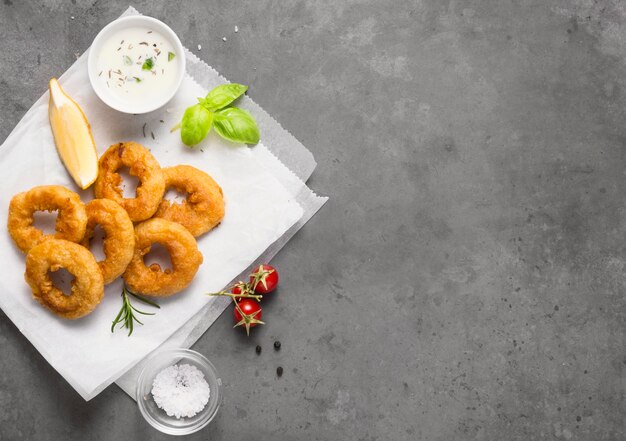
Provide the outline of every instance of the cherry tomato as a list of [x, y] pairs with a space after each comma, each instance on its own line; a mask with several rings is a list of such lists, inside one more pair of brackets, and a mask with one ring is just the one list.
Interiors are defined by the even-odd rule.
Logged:
[[265, 324], [261, 321], [262, 317], [262, 310], [260, 304], [253, 299], [245, 298], [235, 304], [234, 313], [235, 327], [240, 326], [244, 326], [248, 335], [250, 328], [254, 327], [259, 324]]
[[272, 292], [276, 287], [279, 281], [278, 271], [273, 267], [269, 265], [260, 265], [250, 276], [250, 284], [256, 293], [261, 294], [266, 294]]
[[[255, 293], [251, 290], [251, 289], [250, 285], [242, 281], [239, 281], [229, 289], [232, 294], [239, 295], [246, 295]], [[235, 299], [238, 303], [246, 297], [234, 297], [234, 301]]]
[[[238, 295], [242, 294], [244, 293], [244, 289], [242, 284], [240, 283], [242, 282], [238, 282], [238, 284], [234, 285], [231, 290], [232, 293]], [[244, 299], [240, 298], [235, 298], [236, 301], [239, 302]]]

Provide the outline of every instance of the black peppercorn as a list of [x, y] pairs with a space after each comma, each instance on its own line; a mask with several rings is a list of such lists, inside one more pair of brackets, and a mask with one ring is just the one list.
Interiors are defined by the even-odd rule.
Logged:
[[279, 349], [280, 351], [281, 345], [280, 340], [279, 342], [278, 340], [274, 342], [274, 349], [278, 351]]
[[283, 373], [283, 368], [280, 366], [279, 366], [276, 371], [278, 377], [281, 377]]
[[256, 353], [259, 354], [261, 353], [262, 349], [263, 348], [259, 345], [257, 345], [255, 349]]

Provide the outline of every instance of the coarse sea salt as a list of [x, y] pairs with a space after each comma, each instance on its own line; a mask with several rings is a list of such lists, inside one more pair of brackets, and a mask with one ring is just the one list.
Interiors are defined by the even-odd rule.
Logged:
[[175, 416], [178, 420], [182, 417], [193, 417], [204, 409], [210, 397], [210, 388], [201, 371], [193, 365], [185, 364], [180, 364], [167, 367], [158, 373], [153, 381], [152, 393], [154, 400], [158, 407], [164, 410], [168, 416]]

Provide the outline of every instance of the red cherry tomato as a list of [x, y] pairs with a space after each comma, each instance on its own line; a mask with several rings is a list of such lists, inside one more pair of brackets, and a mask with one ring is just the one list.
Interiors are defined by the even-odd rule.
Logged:
[[[238, 295], [243, 294], [244, 292], [244, 290], [241, 285], [237, 284], [238, 285], [233, 286], [231, 290], [232, 293]], [[241, 298], [237, 298], [235, 299], [239, 302], [243, 299]]]
[[263, 324], [262, 320], [262, 309], [259, 303], [251, 299], [246, 298], [235, 304], [234, 313], [235, 326], [244, 326], [249, 335], [249, 329], [259, 324]]
[[279, 281], [278, 271], [273, 267], [269, 265], [260, 265], [250, 276], [250, 284], [256, 293], [261, 294], [266, 294], [272, 292], [276, 287]]
[[[254, 293], [251, 290], [250, 286], [246, 283], [242, 281], [239, 281], [229, 289], [232, 294], [239, 295], [245, 295]], [[240, 302], [244, 297], [234, 297], [234, 301]]]

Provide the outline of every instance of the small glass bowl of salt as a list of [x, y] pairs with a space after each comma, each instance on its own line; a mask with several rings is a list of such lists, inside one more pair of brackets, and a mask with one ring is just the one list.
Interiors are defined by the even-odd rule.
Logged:
[[215, 368], [207, 358], [197, 352], [187, 349], [166, 349], [152, 355], [145, 361], [145, 366], [138, 379], [136, 394], [137, 404], [146, 421], [158, 430], [171, 435], [184, 435], [193, 433], [203, 428], [211, 422], [217, 413], [222, 400], [221, 381]]

